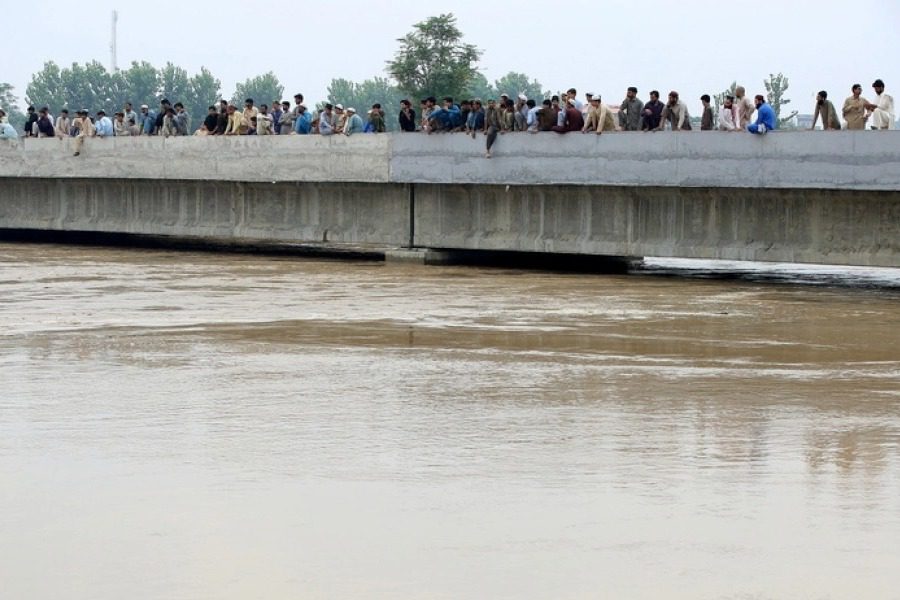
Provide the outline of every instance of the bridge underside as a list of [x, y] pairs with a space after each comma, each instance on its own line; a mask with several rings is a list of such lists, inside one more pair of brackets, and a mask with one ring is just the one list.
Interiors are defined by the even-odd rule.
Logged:
[[608, 256], [650, 256], [900, 267], [900, 191], [856, 190], [524, 185], [276, 182], [250, 183], [185, 180], [2, 178], [0, 184], [0, 228], [10, 231], [27, 230], [106, 233], [264, 241], [279, 243], [316, 243], [516, 252], [530, 252]]

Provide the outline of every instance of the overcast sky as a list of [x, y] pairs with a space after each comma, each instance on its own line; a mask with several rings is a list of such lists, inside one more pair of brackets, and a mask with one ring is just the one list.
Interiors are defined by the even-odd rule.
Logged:
[[[381, 2], [346, 0], [336, 3], [264, 2], [238, 1], [154, 3], [83, 0], [77, 3], [42, 1], [7, 6], [4, 34], [0, 39], [0, 80], [13, 84], [21, 105], [32, 74], [50, 59], [63, 66], [97, 59], [110, 66], [110, 13], [118, 9], [118, 63], [121, 68], [134, 60], [147, 60], [159, 67], [169, 60], [193, 73], [205, 65], [223, 82], [223, 95], [230, 97], [236, 82], [272, 69], [284, 85], [286, 97], [302, 90], [309, 103], [323, 99], [330, 79], [341, 77], [357, 81], [384, 74], [385, 61], [397, 50], [396, 39], [409, 31], [413, 23], [442, 12], [454, 12], [466, 40], [484, 51], [479, 66], [491, 82], [509, 71], [523, 72], [554, 91], [570, 87], [602, 94], [605, 102], [619, 103], [628, 85], [636, 85], [645, 101], [649, 89], [678, 90], [696, 115], [701, 93], [717, 93], [736, 79], [752, 94], [764, 93], [762, 82], [769, 73], [781, 71], [790, 77], [791, 108], [810, 113], [816, 91], [826, 89], [835, 100], [848, 96], [851, 83], [860, 82], [869, 96], [874, 78], [885, 79], [888, 93], [900, 94], [900, 0], [795, 0], [752, 2], [681, 0], [675, 3], [627, 0], [573, 0], [563, 3], [524, 1], [513, 2], [459, 0], [446, 5], [408, 0]], [[285, 16], [294, 7], [293, 23]]]

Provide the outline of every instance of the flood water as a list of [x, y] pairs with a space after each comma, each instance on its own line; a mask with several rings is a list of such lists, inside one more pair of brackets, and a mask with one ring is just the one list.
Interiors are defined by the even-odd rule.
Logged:
[[900, 272], [888, 270], [831, 276], [686, 277], [670, 264], [627, 276], [572, 274], [44, 245], [0, 244], [0, 597], [13, 599], [550, 598], [900, 598]]

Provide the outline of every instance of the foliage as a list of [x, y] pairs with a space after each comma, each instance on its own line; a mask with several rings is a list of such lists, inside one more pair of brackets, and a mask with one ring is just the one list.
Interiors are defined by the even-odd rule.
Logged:
[[387, 71], [398, 83], [398, 87], [407, 92], [414, 98], [449, 95], [455, 98], [464, 96], [475, 73], [474, 65], [482, 54], [476, 46], [462, 42], [462, 34], [456, 25], [456, 19], [451, 12], [430, 18], [413, 26], [413, 31], [398, 40], [400, 46], [393, 60], [387, 62]]
[[798, 111], [794, 111], [786, 117], [781, 118], [781, 109], [792, 101], [789, 99], [785, 99], [784, 95], [789, 87], [789, 79], [781, 73], [776, 74], [778, 75], [770, 74], [768, 79], [764, 80], [764, 84], [767, 92], [768, 101], [775, 113], [779, 128], [783, 128], [792, 123]]
[[18, 103], [18, 99], [13, 93], [14, 88], [11, 84], [5, 83], [0, 83], [0, 107], [6, 112], [10, 124], [20, 131], [23, 129], [26, 118], [24, 114], [19, 110]]
[[283, 99], [284, 87], [280, 83], [277, 77], [273, 72], [270, 71], [262, 75], [248, 79], [242, 83], [237, 84], [236, 88], [232, 96], [232, 102], [241, 107], [246, 99], [253, 99], [256, 106], [263, 104], [270, 104], [272, 100], [279, 99]]
[[494, 82], [495, 95], [499, 95], [505, 93], [514, 99], [518, 94], [523, 93], [530, 99], [534, 99], [539, 103], [545, 98], [550, 97], [551, 93], [542, 89], [540, 82], [536, 80], [529, 80], [527, 75], [523, 73], [510, 72]]
[[174, 103], [180, 101], [194, 118], [205, 115], [208, 105], [212, 104], [219, 96], [221, 84], [205, 66], [194, 77], [189, 77], [186, 70], [170, 63], [159, 70], [146, 61], [134, 62], [126, 69], [111, 73], [101, 63], [94, 61], [81, 65], [74, 63], [69, 68], [61, 68], [52, 61], [46, 63], [41, 71], [34, 74], [26, 92], [28, 102], [36, 107], [47, 106], [55, 113], [64, 108], [72, 110], [87, 109], [93, 111], [103, 109], [109, 112], [120, 109], [126, 102], [130, 102], [137, 108], [143, 103], [155, 108], [163, 97]]
[[399, 112], [399, 102], [405, 98], [401, 91], [386, 78], [376, 76], [372, 79], [367, 79], [360, 83], [355, 83], [345, 79], [333, 79], [328, 87], [328, 101], [335, 105], [339, 103], [346, 107], [354, 107], [365, 121], [367, 111], [376, 103], [380, 103], [385, 113], [385, 120], [386, 128], [390, 131], [399, 130], [398, 116]]
[[485, 101], [491, 98], [496, 98], [497, 94], [496, 90], [482, 73], [476, 70], [471, 79], [466, 90], [465, 97], [469, 99], [479, 98]]
[[185, 108], [191, 116], [195, 123], [199, 123], [206, 114], [209, 106], [215, 104], [219, 99], [221, 87], [221, 83], [219, 79], [215, 78], [209, 70], [202, 66], [200, 72], [194, 76], [189, 81], [189, 89], [190, 87], [189, 101], [184, 102]]

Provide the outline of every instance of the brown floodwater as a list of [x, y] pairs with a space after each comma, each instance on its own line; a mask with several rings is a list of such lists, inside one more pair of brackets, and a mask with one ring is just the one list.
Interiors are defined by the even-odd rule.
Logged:
[[900, 276], [896, 270], [811, 276], [804, 272], [746, 277], [695, 276], [664, 265], [632, 275], [570, 274], [475, 268], [430, 267], [239, 255], [0, 243], [0, 597], [16, 599], [479, 598], [900, 598]]

